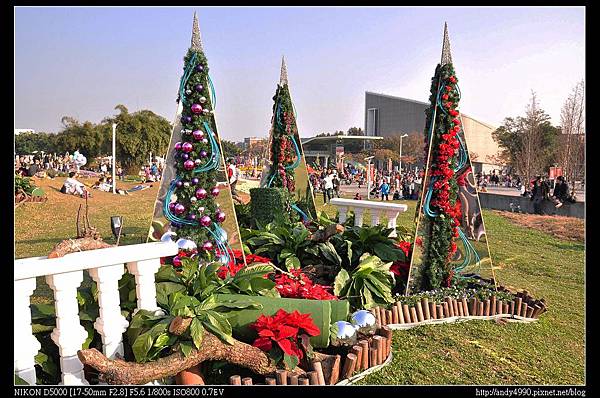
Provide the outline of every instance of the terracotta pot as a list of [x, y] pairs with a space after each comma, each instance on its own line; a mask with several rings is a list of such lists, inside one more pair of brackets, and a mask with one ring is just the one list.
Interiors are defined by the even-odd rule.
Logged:
[[198, 365], [196, 365], [181, 372], [176, 375], [176, 381], [177, 385], [205, 385], [202, 373], [201, 373]]

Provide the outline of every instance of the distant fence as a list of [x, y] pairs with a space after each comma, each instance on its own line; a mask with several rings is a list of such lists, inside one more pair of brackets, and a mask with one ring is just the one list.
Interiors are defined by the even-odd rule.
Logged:
[[[527, 213], [534, 214], [533, 202], [528, 198], [520, 196], [514, 196], [490, 193], [479, 192], [480, 203], [482, 208]], [[565, 202], [563, 206], [557, 209], [551, 201], [547, 200], [542, 203], [542, 210], [545, 215], [554, 215], [581, 218], [585, 218], [585, 203], [581, 202], [571, 203]]]

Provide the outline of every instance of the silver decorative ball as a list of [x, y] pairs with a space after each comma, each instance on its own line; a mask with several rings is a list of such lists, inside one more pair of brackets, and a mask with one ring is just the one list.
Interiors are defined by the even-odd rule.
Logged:
[[203, 109], [203, 113], [206, 115], [208, 115], [212, 112], [211, 111], [207, 109]]
[[348, 322], [344, 321], [338, 321], [334, 323], [337, 327], [337, 333], [335, 336], [331, 336], [331, 344], [334, 346], [349, 346], [354, 345], [357, 341], [357, 335], [356, 330], [353, 325]]
[[191, 196], [193, 197], [190, 197], [190, 201], [193, 203], [197, 201], [198, 200], [195, 196]]
[[178, 248], [184, 250], [193, 250], [197, 248], [197, 247], [196, 243], [191, 240], [183, 238], [181, 238], [177, 240], [177, 242]]
[[185, 94], [188, 95], [189, 95], [193, 92], [191, 90], [187, 89], [186, 91], [185, 89]]
[[161, 242], [172, 242], [174, 236], [175, 238], [177, 235], [175, 232], [171, 231], [167, 231], [160, 237]]
[[366, 310], [359, 310], [351, 315], [351, 322], [359, 333], [367, 335], [375, 333], [376, 328], [376, 319], [374, 315], [370, 312]]
[[207, 101], [206, 97], [202, 96], [201, 98], [200, 96], [199, 102], [203, 104], [204, 103]]
[[203, 162], [199, 159], [196, 159], [194, 162], [196, 166], [198, 166]]
[[189, 182], [185, 182], [183, 183], [184, 187], [189, 187], [190, 185], [190, 183]]

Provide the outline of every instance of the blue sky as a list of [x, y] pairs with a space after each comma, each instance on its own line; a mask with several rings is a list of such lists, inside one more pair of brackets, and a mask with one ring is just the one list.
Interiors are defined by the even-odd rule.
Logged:
[[177, 89], [183, 66], [182, 58], [189, 46], [193, 12], [197, 10], [204, 47], [217, 93], [216, 117], [220, 135], [225, 139], [237, 141], [249, 136], [266, 136], [269, 128], [273, 95], [278, 80], [281, 56], [285, 53], [292, 96], [297, 111], [300, 134], [305, 136], [364, 125], [364, 91], [373, 91], [427, 102], [431, 77], [440, 56], [444, 20], [448, 22], [453, 59], [462, 93], [461, 108], [463, 112], [493, 125], [499, 125], [504, 117], [522, 114], [533, 89], [555, 125], [560, 122], [560, 108], [575, 84], [585, 77], [585, 11], [583, 7], [494, 8], [452, 7], [359, 8], [183, 7], [28, 8], [15, 8], [15, 128], [32, 128], [38, 131], [57, 132], [60, 128], [60, 118], [66, 115], [95, 122], [115, 113], [114, 106], [122, 103], [132, 111], [148, 108], [172, 121], [175, 115]]

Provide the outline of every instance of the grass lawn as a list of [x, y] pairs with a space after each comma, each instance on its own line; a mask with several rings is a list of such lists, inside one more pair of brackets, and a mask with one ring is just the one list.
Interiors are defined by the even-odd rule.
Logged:
[[[584, 379], [584, 244], [580, 238], [560, 239], [539, 230], [532, 222], [520, 227], [519, 215], [508, 218], [499, 212], [483, 211], [490, 243], [491, 253], [499, 282], [510, 287], [526, 289], [537, 298], [545, 297], [550, 309], [537, 322], [529, 324], [510, 323], [503, 325], [489, 321], [471, 321], [455, 324], [417, 327], [410, 330], [394, 332], [393, 350], [394, 358], [390, 366], [362, 380], [362, 384], [584, 384]], [[58, 193], [63, 179], [37, 181], [46, 191], [50, 200], [42, 204], [24, 204], [15, 210], [15, 254], [17, 258], [47, 255], [56, 243], [75, 234], [75, 218], [78, 206], [85, 200]], [[149, 228], [158, 184], [154, 184], [153, 188], [126, 196], [98, 192], [89, 200], [91, 224], [98, 228], [106, 242], [115, 243], [110, 228], [110, 215], [124, 215], [124, 245], [144, 241]], [[409, 205], [408, 211], [399, 216], [398, 223], [413, 231], [415, 201], [398, 201]], [[32, 301], [50, 302], [48, 287], [40, 280]], [[335, 216], [335, 208], [330, 205], [323, 206], [321, 195], [316, 195], [317, 206]], [[136, 183], [122, 183], [124, 189]], [[570, 220], [575, 223], [583, 224], [583, 220]]]
[[[582, 240], [560, 239], [537, 229], [529, 222], [524, 226], [519, 225], [519, 216], [483, 210], [496, 277], [505, 286], [527, 290], [536, 298], [545, 298], [550, 310], [542, 315], [539, 321], [531, 324], [510, 323], [502, 325], [491, 321], [471, 321], [455, 324], [417, 327], [406, 331], [394, 331], [393, 361], [388, 367], [361, 380], [360, 384], [585, 384], [584, 354], [585, 340], [584, 317], [584, 263], [585, 247]], [[397, 201], [409, 204], [409, 209], [399, 217], [398, 224], [413, 229], [415, 201]], [[335, 216], [335, 206], [327, 205], [322, 209]], [[581, 229], [584, 220], [569, 219]], [[317, 197], [317, 207], [323, 206], [322, 198]], [[555, 221], [552, 217], [548, 217], [547, 224]]]

